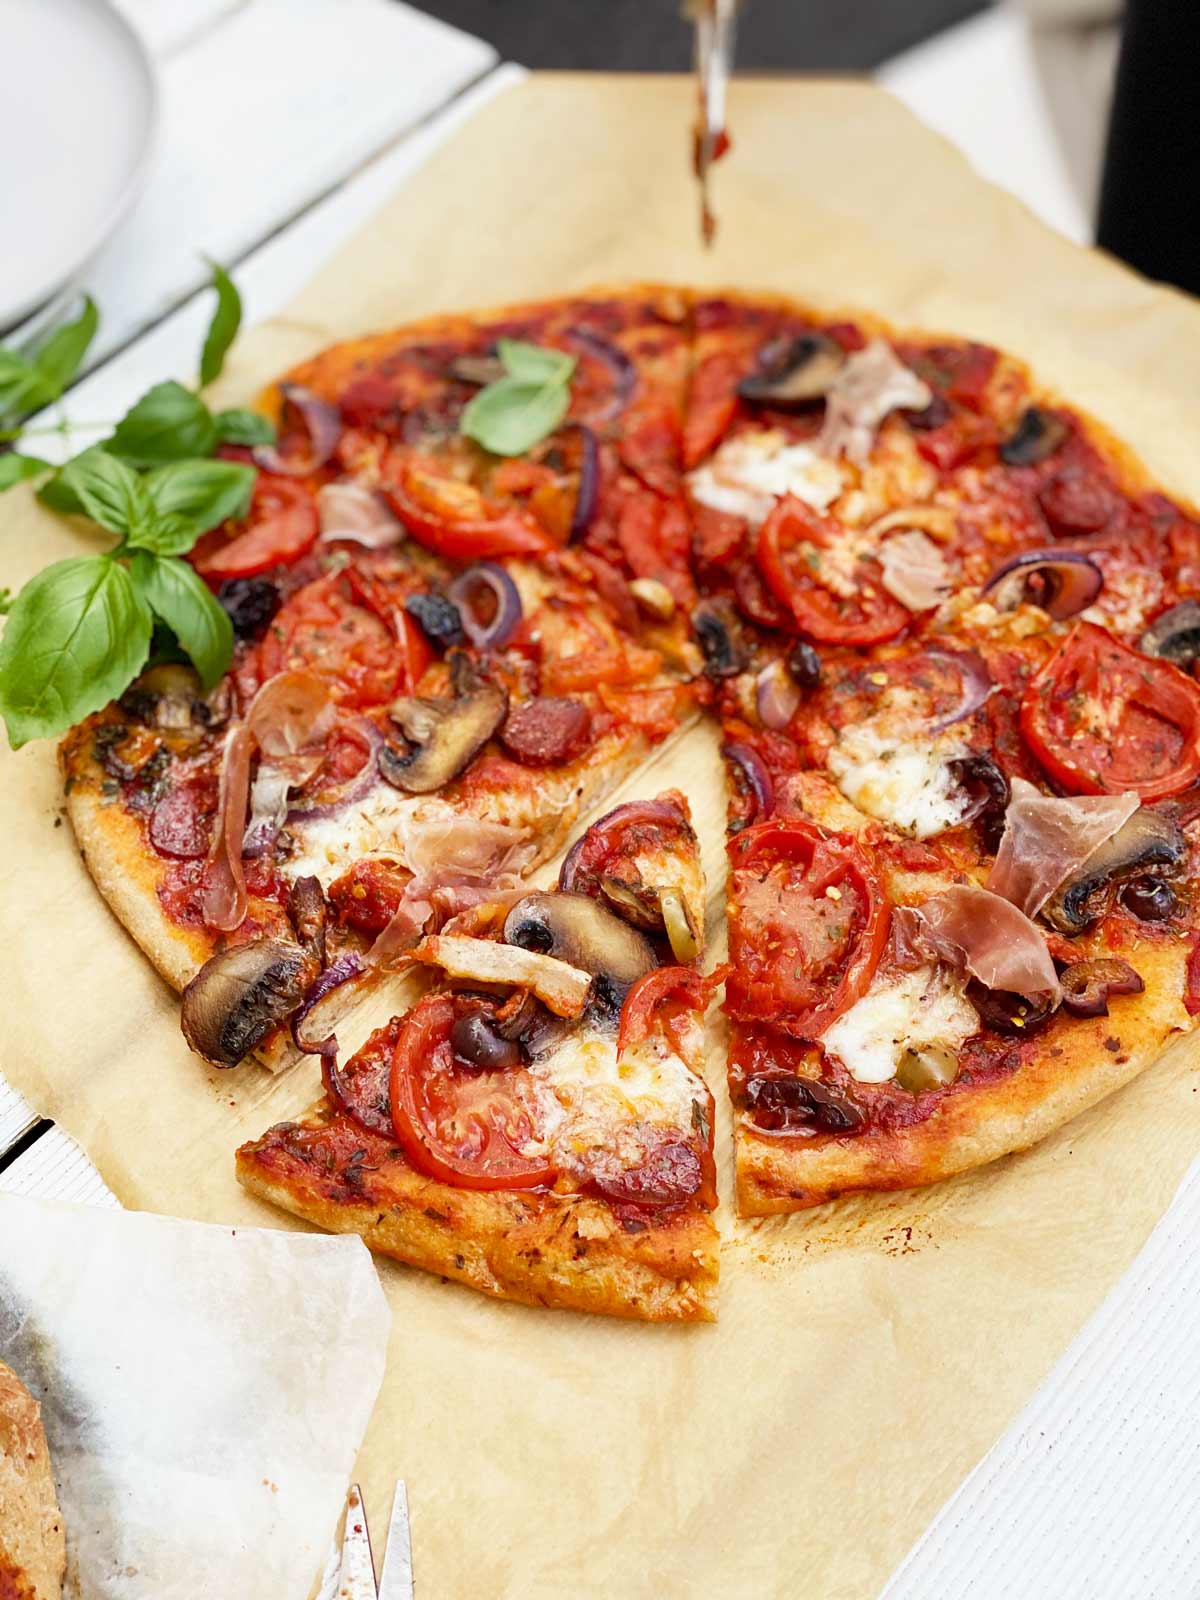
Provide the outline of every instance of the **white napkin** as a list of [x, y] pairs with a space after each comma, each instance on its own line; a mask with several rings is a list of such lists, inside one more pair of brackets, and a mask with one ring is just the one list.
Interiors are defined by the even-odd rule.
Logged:
[[368, 1252], [357, 1238], [226, 1228], [140, 1214], [71, 1206], [0, 1195], [0, 1357], [22, 1377], [42, 1406], [68, 1537], [68, 1593], [75, 1600], [197, 1600], [198, 1596], [299, 1600], [312, 1589], [339, 1515], [349, 1475], [384, 1373], [390, 1315]]
[[928, 1600], [939, 1595], [971, 1600], [1191, 1600], [1200, 1593], [1200, 1541], [1195, 1534], [1200, 1478], [1200, 1170], [1198, 1161], [1182, 1182], [1172, 1205], [1135, 1261], [1023, 1411], [930, 1525], [883, 1591], [882, 1600]]

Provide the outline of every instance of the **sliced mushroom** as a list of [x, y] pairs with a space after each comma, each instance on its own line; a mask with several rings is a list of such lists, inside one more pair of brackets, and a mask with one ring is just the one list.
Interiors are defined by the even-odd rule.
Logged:
[[1138, 647], [1144, 654], [1164, 658], [1186, 668], [1200, 656], [1200, 602], [1184, 601], [1170, 608], [1154, 620], [1138, 640]]
[[705, 660], [705, 672], [710, 678], [721, 679], [735, 676], [747, 666], [749, 657], [741, 624], [731, 604], [725, 599], [703, 600], [692, 615], [692, 627]]
[[1145, 983], [1129, 962], [1121, 958], [1091, 958], [1072, 963], [1060, 975], [1064, 1008], [1076, 1016], [1087, 1017], [1108, 1016], [1108, 999], [1114, 995], [1128, 995], [1143, 992]]
[[1045, 460], [1064, 443], [1070, 431], [1068, 425], [1060, 416], [1031, 406], [1023, 413], [1013, 433], [999, 448], [999, 456], [1008, 466], [1029, 466]]
[[320, 880], [313, 874], [296, 879], [291, 888], [287, 908], [287, 913], [297, 940], [303, 950], [310, 954], [324, 967], [326, 958], [326, 921], [327, 911], [324, 893]]
[[499, 381], [507, 376], [507, 370], [498, 355], [489, 354], [465, 354], [453, 358], [447, 369], [448, 375], [460, 381], [480, 386], [486, 386]]
[[738, 384], [738, 393], [743, 399], [781, 409], [802, 405], [824, 398], [835, 380], [846, 358], [841, 346], [823, 334], [810, 333], [773, 341], [760, 352], [759, 369]]
[[479, 676], [464, 656], [456, 655], [452, 661], [452, 677], [456, 692], [453, 698], [403, 698], [393, 703], [388, 712], [412, 748], [403, 752], [386, 743], [379, 753], [379, 771], [386, 781], [406, 793], [424, 794], [438, 790], [462, 772], [502, 724], [508, 708], [508, 693], [500, 686]]
[[1143, 877], [1151, 867], [1169, 871], [1182, 865], [1187, 847], [1183, 833], [1171, 817], [1156, 808], [1141, 806], [1113, 836], [1092, 853], [1085, 863], [1062, 883], [1039, 913], [1054, 929], [1069, 935], [1079, 933], [1105, 913], [1115, 886], [1133, 876]]
[[299, 1007], [307, 990], [320, 974], [320, 961], [298, 945], [276, 938], [263, 938], [228, 948], [211, 957], [182, 993], [181, 1028], [190, 1047], [218, 1067], [233, 1068]]
[[194, 707], [203, 697], [198, 673], [187, 664], [170, 662], [157, 665], [142, 673], [120, 698], [119, 704], [126, 713], [141, 722], [164, 730], [181, 731], [193, 729], [197, 720]]
[[593, 1000], [598, 1013], [611, 1019], [618, 1014], [626, 993], [633, 983], [659, 964], [649, 940], [589, 895], [561, 892], [527, 894], [511, 908], [504, 923], [504, 937], [508, 944], [552, 956], [590, 974], [594, 980]]
[[611, 908], [631, 926], [651, 935], [667, 938], [677, 960], [684, 963], [694, 960], [699, 952], [699, 942], [692, 918], [681, 891], [675, 887], [650, 885], [639, 879], [634, 881], [606, 873], [599, 881], [600, 893]]
[[414, 960], [441, 967], [450, 977], [485, 985], [498, 984], [531, 991], [557, 1016], [576, 1017], [583, 1011], [593, 981], [588, 971], [547, 951], [462, 935], [442, 934], [425, 939], [411, 954]]

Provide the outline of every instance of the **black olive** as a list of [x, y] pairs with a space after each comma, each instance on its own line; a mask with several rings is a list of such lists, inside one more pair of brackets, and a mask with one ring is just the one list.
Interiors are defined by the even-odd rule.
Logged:
[[799, 640], [792, 646], [787, 658], [787, 669], [798, 686], [805, 689], [816, 689], [822, 681], [823, 670], [821, 660], [815, 648], [807, 641]]
[[218, 601], [229, 616], [236, 636], [241, 639], [253, 639], [259, 637], [280, 607], [280, 596], [274, 584], [262, 577], [231, 579], [222, 584], [217, 595]]
[[492, 1070], [515, 1066], [521, 1063], [520, 1045], [515, 1041], [505, 1038], [496, 1030], [487, 1016], [482, 1011], [472, 1011], [456, 1019], [451, 1028], [450, 1043], [456, 1057], [470, 1066]]
[[413, 617], [430, 640], [444, 648], [463, 643], [464, 635], [460, 612], [455, 604], [443, 595], [431, 592], [423, 592], [408, 597], [405, 602], [405, 611]]
[[998, 1033], [1016, 1036], [1028, 1036], [1042, 1027], [1053, 1013], [1055, 1006], [1048, 995], [1038, 1002], [1018, 994], [988, 988], [973, 977], [966, 986], [966, 997], [976, 1009], [984, 1026]]
[[1064, 1008], [1074, 1015], [1082, 1017], [1108, 1016], [1109, 1012], [1108, 1001], [1112, 995], [1128, 995], [1144, 992], [1144, 982], [1129, 962], [1121, 958], [1089, 958], [1070, 964], [1060, 974]]
[[1138, 648], [1145, 654], [1164, 658], [1185, 669], [1200, 656], [1200, 605], [1193, 601], [1183, 601], [1159, 615], [1143, 633], [1138, 641]]
[[1154, 922], [1167, 920], [1174, 915], [1178, 904], [1178, 898], [1172, 886], [1164, 880], [1145, 875], [1123, 885], [1119, 895], [1120, 902], [1126, 909], [1143, 921]]
[[1045, 460], [1063, 444], [1069, 432], [1068, 426], [1060, 417], [1031, 406], [1023, 413], [1013, 433], [999, 448], [1000, 458], [1009, 466], [1029, 466]]
[[864, 1110], [848, 1096], [816, 1080], [789, 1076], [758, 1076], [750, 1079], [746, 1086], [746, 1103], [758, 1125], [773, 1132], [795, 1127], [812, 1126], [826, 1132], [841, 1133], [858, 1129], [867, 1120]]
[[706, 601], [696, 608], [692, 620], [693, 629], [705, 661], [705, 672], [709, 677], [720, 679], [735, 676], [746, 667], [746, 656], [740, 626], [730, 606], [718, 601]]
[[989, 754], [977, 752], [968, 756], [951, 760], [947, 766], [953, 780], [968, 795], [970, 803], [962, 821], [975, 821], [985, 848], [994, 853], [998, 848], [1011, 793], [1008, 779]]

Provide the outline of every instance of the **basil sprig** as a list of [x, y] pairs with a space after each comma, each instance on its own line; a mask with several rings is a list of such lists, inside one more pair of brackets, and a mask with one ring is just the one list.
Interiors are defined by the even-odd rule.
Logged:
[[463, 410], [460, 431], [496, 455], [513, 456], [523, 454], [555, 430], [565, 417], [570, 401], [570, 381], [577, 362], [567, 353], [519, 341], [499, 339], [496, 352], [506, 374], [480, 391]]
[[[161, 645], [171, 655], [174, 640], [208, 689], [229, 669], [234, 636], [228, 615], [184, 557], [203, 533], [248, 510], [256, 469], [242, 463], [209, 459], [219, 443], [270, 443], [275, 431], [268, 420], [244, 409], [213, 413], [198, 393], [172, 380], [154, 386], [119, 420], [110, 436], [56, 469], [34, 454], [0, 453], [0, 491], [50, 471], [38, 494], [55, 511], [86, 516], [116, 538], [111, 550], [56, 562], [42, 570], [15, 596], [0, 592], [0, 615], [8, 614], [0, 644], [0, 709], [14, 750], [35, 738], [54, 737], [121, 694]], [[77, 371], [99, 321], [90, 299], [78, 319], [60, 330], [30, 358], [0, 349], [0, 415], [24, 412], [54, 402]], [[241, 323], [241, 300], [228, 274], [212, 267], [217, 300], [201, 356], [201, 385], [216, 379]]]
[[88, 517], [119, 538], [114, 548], [100, 555], [65, 559], [46, 568], [25, 585], [12, 604], [0, 646], [0, 709], [14, 750], [32, 739], [55, 736], [119, 695], [147, 663], [154, 616], [167, 624], [191, 659], [207, 689], [229, 668], [234, 638], [229, 617], [200, 577], [180, 558], [208, 528], [245, 511], [254, 482], [254, 469], [239, 463], [204, 461], [170, 463], [145, 476], [96, 447], [75, 458], [63, 471], [64, 481]]

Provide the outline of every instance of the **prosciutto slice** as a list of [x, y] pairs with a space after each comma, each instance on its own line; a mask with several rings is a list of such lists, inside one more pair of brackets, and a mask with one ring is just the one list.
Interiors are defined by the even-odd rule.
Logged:
[[267, 680], [258, 690], [243, 722], [236, 724], [226, 736], [219, 779], [218, 810], [204, 876], [202, 911], [206, 924], [225, 933], [236, 929], [245, 918], [248, 902], [243, 863], [252, 760], [257, 749], [268, 759], [286, 764], [302, 757], [307, 747], [323, 741], [335, 713], [326, 685], [312, 673], [286, 672]]
[[940, 959], [978, 979], [987, 988], [1021, 995], [1030, 1000], [1061, 996], [1061, 987], [1042, 932], [1017, 906], [987, 889], [971, 885], [955, 885], [914, 908], [901, 908], [893, 916], [899, 923], [895, 938], [906, 951]]
[[933, 400], [932, 390], [908, 367], [902, 363], [885, 340], [877, 339], [846, 359], [828, 394], [825, 420], [816, 446], [820, 454], [835, 458], [842, 455], [861, 465], [868, 459], [878, 426], [896, 408], [925, 409]]
[[1098, 849], [1121, 829], [1140, 804], [1137, 794], [1062, 797], [1043, 794], [1031, 784], [1019, 778], [1013, 780], [1011, 799], [1006, 811], [1004, 830], [987, 887], [1033, 918], [1065, 880], [1075, 874]]

